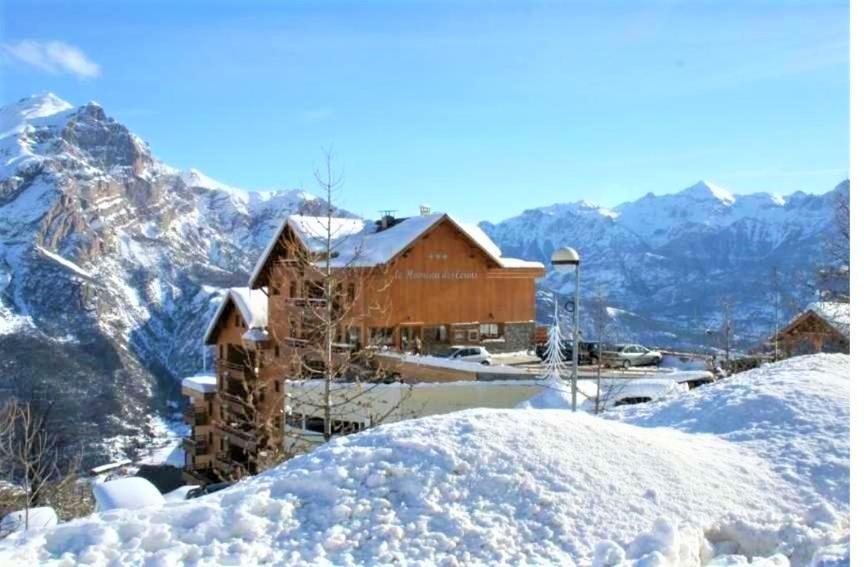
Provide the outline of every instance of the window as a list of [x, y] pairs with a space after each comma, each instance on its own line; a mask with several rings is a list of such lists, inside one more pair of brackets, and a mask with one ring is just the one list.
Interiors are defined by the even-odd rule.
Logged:
[[240, 327], [241, 325], [241, 320], [240, 315], [235, 315], [235, 325], [236, 327]]
[[479, 330], [475, 329], [469, 329], [468, 332], [467, 337], [468, 335], [468, 341], [473, 342], [474, 342], [478, 341], [480, 337], [479, 332]]
[[271, 291], [272, 295], [280, 295], [280, 289], [279, 287], [274, 285], [275, 286], [271, 286]]
[[447, 342], [447, 327], [444, 325], [440, 325], [437, 330], [436, 336], [436, 340], [442, 342]]
[[348, 342], [351, 344], [358, 344], [360, 340], [360, 327], [350, 327], [348, 331]]
[[460, 343], [465, 341], [466, 334], [464, 330], [460, 329], [453, 331], [453, 336], [455, 344], [456, 343]]
[[274, 354], [275, 358], [279, 358], [280, 356], [280, 349], [278, 343], [274, 348]]
[[384, 345], [393, 346], [393, 329], [388, 327], [369, 327], [369, 345]]
[[349, 283], [347, 288], [348, 290], [347, 294], [349, 303], [354, 301], [355, 300], [356, 292], [355, 284], [353, 283]]
[[499, 325], [496, 323], [482, 323], [479, 330], [480, 337], [484, 339], [489, 338], [497, 338], [500, 336], [499, 329]]
[[297, 285], [295, 281], [291, 281], [290, 283], [289, 290], [289, 297], [292, 298], [296, 298], [297, 296]]
[[279, 380], [276, 380], [274, 383], [274, 391], [277, 393], [281, 392], [280, 391], [280, 384]]

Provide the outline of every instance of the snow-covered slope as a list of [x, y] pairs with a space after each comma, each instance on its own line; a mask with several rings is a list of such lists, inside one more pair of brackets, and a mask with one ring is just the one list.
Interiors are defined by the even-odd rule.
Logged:
[[12, 564], [106, 562], [128, 565], [192, 563], [215, 564], [572, 564], [619, 565], [642, 560], [644, 565], [697, 565], [722, 555], [724, 565], [734, 564], [735, 556], [770, 557], [773, 565], [805, 565], [815, 553], [841, 557], [848, 537], [849, 446], [848, 356], [812, 356], [781, 363], [688, 393], [674, 400], [616, 410], [614, 420], [557, 410], [473, 410], [386, 425], [335, 441], [210, 497], [143, 510], [119, 510], [72, 522], [49, 531], [17, 535], [0, 544], [0, 559]]
[[[778, 268], [784, 318], [790, 316], [814, 299], [812, 284], [816, 270], [826, 262], [824, 251], [827, 240], [836, 237], [835, 211], [838, 199], [849, 199], [848, 180], [824, 195], [809, 195], [799, 192], [784, 197], [765, 193], [738, 196], [710, 182], [702, 181], [680, 192], [661, 196], [650, 194], [610, 210], [582, 202], [548, 206], [525, 211], [520, 215], [497, 224], [483, 223], [483, 228], [498, 242], [506, 255], [547, 262], [555, 248], [574, 245], [583, 257], [582, 296], [588, 300], [588, 309], [583, 310], [588, 338], [596, 338], [590, 310], [592, 298], [601, 297], [612, 306], [625, 310], [624, 317], [615, 317], [609, 330], [613, 340], [637, 340], [667, 346], [702, 345], [706, 342], [705, 329], [716, 329], [725, 299], [733, 299], [739, 347], [747, 349], [773, 327], [773, 269]], [[572, 277], [563, 277], [550, 269], [539, 293], [541, 319], [550, 314], [551, 292], [572, 293]]]
[[77, 108], [47, 93], [28, 98], [0, 109], [0, 369], [0, 391], [38, 392], [38, 396], [56, 402], [70, 438], [91, 439], [98, 454], [100, 438], [139, 434], [153, 408], [161, 406], [163, 397], [177, 391], [177, 378], [200, 367], [200, 339], [218, 288], [245, 283], [255, 258], [285, 215], [302, 210], [314, 211], [320, 202], [299, 190], [249, 192], [233, 189], [193, 170], [182, 173], [158, 161], [143, 141], [107, 115], [96, 102]]

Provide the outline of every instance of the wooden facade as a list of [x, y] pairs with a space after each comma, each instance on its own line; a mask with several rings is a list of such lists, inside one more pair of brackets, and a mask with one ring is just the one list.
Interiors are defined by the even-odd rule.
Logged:
[[[216, 379], [216, 390], [212, 396], [184, 389], [191, 402], [188, 420], [201, 425], [192, 427], [190, 438], [184, 443], [187, 452], [186, 472], [199, 483], [237, 478], [258, 472], [256, 464], [260, 452], [281, 445], [284, 428], [284, 377], [279, 374], [277, 367], [271, 364], [275, 349], [267, 342], [250, 343], [244, 336], [249, 330], [250, 323], [231, 296], [220, 310], [205, 342], [213, 348]], [[274, 420], [273, 426], [267, 428], [268, 438], [263, 444], [261, 437], [261, 420]], [[189, 459], [190, 449], [194, 452], [195, 458]]]
[[772, 352], [776, 343], [780, 356], [784, 358], [806, 354], [813, 354], [821, 352], [832, 352], [849, 353], [848, 304], [844, 307], [839, 304], [822, 304], [826, 305], [834, 305], [833, 313], [825, 313], [825, 309], [809, 308], [799, 314], [787, 325], [776, 334], [762, 344], [761, 351]]
[[[849, 353], [849, 338], [828, 321], [815, 312], [808, 310], [797, 317], [788, 325], [778, 333], [777, 340], [781, 356], [786, 357], [825, 352]], [[770, 348], [774, 342], [774, 336], [765, 345]]]
[[[400, 245], [382, 262], [334, 267], [340, 276], [333, 309], [346, 323], [336, 330], [337, 357], [372, 348], [438, 352], [456, 344], [478, 344], [493, 350], [526, 350], [534, 344], [535, 280], [545, 272], [540, 264], [499, 257], [491, 247], [445, 214], [434, 218], [407, 220], [423, 228]], [[187, 442], [187, 473], [201, 483], [256, 473], [262, 452], [272, 451], [274, 442], [281, 446], [284, 429], [284, 380], [303, 377], [322, 353], [308, 345], [321, 343], [311, 334], [316, 331], [308, 319], [321, 316], [321, 255], [302, 248], [303, 237], [287, 221], [272, 241], [250, 281], [250, 289], [232, 288], [211, 323], [204, 340], [215, 352], [216, 392], [207, 398], [184, 390], [190, 399], [189, 417], [193, 432]], [[270, 425], [268, 435], [262, 435], [262, 425]], [[391, 237], [385, 229], [383, 238]]]
[[[387, 264], [349, 268], [354, 277], [345, 282], [357, 296], [353, 306], [353, 328], [344, 330], [342, 340], [358, 346], [383, 346], [412, 351], [420, 337], [423, 353], [438, 352], [451, 345], [472, 344], [484, 345], [491, 350], [524, 350], [532, 347], [535, 316], [535, 280], [545, 274], [542, 266], [531, 264], [504, 267], [445, 214], [415, 239], [403, 246]], [[267, 262], [261, 276], [251, 282], [253, 286], [269, 290], [269, 312], [274, 326], [290, 316], [285, 306], [300, 298], [294, 296], [306, 288], [301, 262], [294, 272], [267, 269], [278, 262], [280, 266], [291, 265], [290, 251], [278, 246]], [[285, 241], [297, 241], [289, 224], [280, 238]]]

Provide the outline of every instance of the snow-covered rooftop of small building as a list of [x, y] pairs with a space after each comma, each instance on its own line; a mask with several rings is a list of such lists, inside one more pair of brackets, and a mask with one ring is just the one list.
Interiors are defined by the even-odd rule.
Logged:
[[101, 483], [92, 483], [92, 490], [98, 511], [105, 511], [119, 509], [125, 509], [130, 510], [164, 505], [164, 498], [154, 485], [142, 477], [128, 477]]
[[251, 289], [247, 287], [234, 287], [226, 290], [219, 306], [211, 319], [205, 334], [205, 344], [215, 329], [224, 310], [231, 301], [240, 312], [248, 329], [266, 329], [268, 322], [268, 299], [266, 293], [260, 289]]
[[822, 301], [810, 304], [805, 311], [812, 311], [831, 325], [838, 331], [844, 335], [849, 336], [850, 330], [850, 304], [848, 303]]
[[543, 263], [503, 257], [500, 249], [479, 226], [463, 222], [442, 213], [400, 218], [394, 225], [383, 230], [378, 230], [359, 219], [349, 218], [331, 218], [328, 232], [327, 217], [292, 215], [287, 218], [276, 232], [257, 262], [250, 279], [250, 286], [254, 284], [267, 259], [274, 249], [286, 226], [290, 226], [308, 250], [319, 251], [326, 249], [326, 239], [329, 232], [334, 255], [331, 259], [331, 267], [370, 267], [387, 263], [404, 250], [427, 231], [446, 217], [477, 246], [503, 268], [543, 268]]
[[197, 391], [203, 393], [211, 393], [216, 391], [217, 387], [217, 381], [216, 376], [212, 375], [200, 374], [184, 378], [182, 382], [182, 387]]

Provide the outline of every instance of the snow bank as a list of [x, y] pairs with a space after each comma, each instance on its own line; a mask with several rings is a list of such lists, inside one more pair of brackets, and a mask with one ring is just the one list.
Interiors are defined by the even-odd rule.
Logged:
[[13, 532], [24, 530], [26, 525], [29, 530], [44, 529], [56, 526], [58, 522], [58, 518], [54, 509], [50, 507], [35, 507], [28, 510], [30, 511], [20, 510], [8, 513], [0, 521], [0, 536]]
[[693, 434], [710, 435], [729, 442], [761, 457], [766, 467], [779, 479], [797, 488], [794, 495], [776, 495], [792, 508], [788, 515], [779, 515], [764, 523], [754, 523], [731, 517], [717, 523], [706, 535], [728, 552], [762, 556], [778, 551], [790, 557], [793, 564], [805, 562], [821, 549], [836, 549], [839, 538], [848, 537], [849, 507], [849, 356], [840, 354], [820, 354], [793, 358], [742, 373], [674, 399], [610, 412], [605, 415], [635, 425], [651, 428], [672, 428]]
[[671, 400], [610, 413], [612, 417], [643, 427], [670, 427], [692, 433], [710, 433], [755, 451], [769, 462], [776, 473], [786, 480], [799, 486], [801, 491], [814, 502], [826, 501], [833, 506], [848, 510], [849, 490], [849, 356], [840, 354], [821, 354], [793, 358], [745, 372]]
[[16, 534], [0, 543], [0, 563], [21, 564], [60, 562], [135, 565], [193, 563], [216, 564], [509, 564], [688, 565], [712, 559], [727, 566], [758, 556], [769, 564], [805, 564], [816, 553], [825, 565], [842, 556], [848, 518], [848, 396], [844, 384], [848, 357], [819, 356], [787, 362], [698, 389], [677, 399], [613, 411], [614, 420], [565, 411], [473, 410], [385, 425], [333, 441], [312, 452], [223, 491], [205, 497], [146, 510], [113, 510], [42, 532]]

